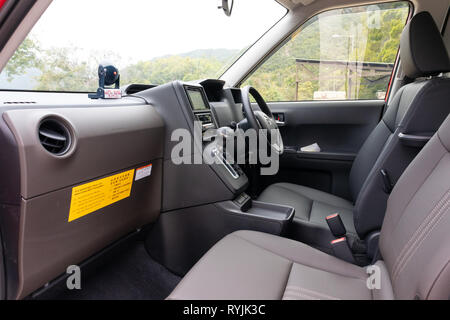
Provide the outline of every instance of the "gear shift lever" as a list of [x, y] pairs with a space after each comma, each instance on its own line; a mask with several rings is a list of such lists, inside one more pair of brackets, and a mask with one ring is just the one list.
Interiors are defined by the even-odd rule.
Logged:
[[[235, 136], [235, 130], [229, 127], [222, 127], [216, 130], [215, 141], [215, 146], [212, 151], [212, 156], [218, 158], [223, 164], [229, 172], [236, 180], [241, 174], [237, 172], [237, 168], [229, 162], [231, 159], [229, 152], [228, 154], [226, 149], [229, 142], [232, 141], [234, 142]], [[235, 161], [233, 159], [232, 163]], [[233, 152], [234, 155], [234, 149]]]

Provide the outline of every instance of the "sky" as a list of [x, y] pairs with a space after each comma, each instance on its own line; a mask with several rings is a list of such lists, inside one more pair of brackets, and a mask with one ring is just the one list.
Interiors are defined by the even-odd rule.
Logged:
[[89, 50], [114, 52], [126, 61], [148, 60], [160, 56], [183, 53], [199, 49], [223, 48], [230, 49], [242, 49], [253, 43], [268, 29], [285, 14], [286, 10], [274, 0], [235, 0], [232, 16], [228, 17], [217, 7], [220, 1], [216, 0], [54, 0], [50, 6], [32, 30], [32, 37], [38, 40], [43, 48], [58, 47], [76, 47]]

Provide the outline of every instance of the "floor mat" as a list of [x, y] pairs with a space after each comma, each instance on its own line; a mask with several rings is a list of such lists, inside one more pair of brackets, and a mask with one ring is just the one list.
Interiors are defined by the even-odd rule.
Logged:
[[66, 282], [62, 281], [37, 297], [40, 300], [161, 300], [166, 298], [180, 281], [180, 277], [173, 274], [164, 267], [152, 259], [150, 257], [146, 251], [143, 243], [139, 241], [132, 245], [124, 252], [117, 256], [108, 263], [106, 263], [85, 275], [82, 270], [81, 290], [68, 290], [66, 286]]

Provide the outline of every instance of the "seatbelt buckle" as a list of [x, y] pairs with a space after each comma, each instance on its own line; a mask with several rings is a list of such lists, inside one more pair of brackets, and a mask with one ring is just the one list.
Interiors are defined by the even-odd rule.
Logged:
[[350, 263], [355, 264], [356, 262], [349, 245], [346, 237], [341, 237], [341, 238], [331, 241], [331, 246], [333, 250], [335, 256], [340, 259], [346, 261]]
[[340, 213], [336, 213], [326, 217], [326, 221], [332, 234], [337, 238], [339, 238], [345, 236], [347, 232], [345, 227], [339, 214]]

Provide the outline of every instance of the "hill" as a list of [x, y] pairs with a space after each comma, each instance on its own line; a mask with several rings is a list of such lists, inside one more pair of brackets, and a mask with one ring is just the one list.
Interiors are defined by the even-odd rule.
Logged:
[[239, 54], [239, 50], [221, 49], [201, 49], [193, 51], [175, 55], [170, 55], [157, 58], [147, 61], [140, 61], [130, 65], [121, 71], [122, 83], [141, 83], [162, 84], [176, 79], [181, 80], [188, 81], [205, 78], [216, 78], [234, 61], [235, 57]]
[[195, 58], [199, 58], [214, 59], [222, 62], [226, 62], [235, 57], [241, 51], [237, 50], [236, 50], [220, 48], [218, 49], [203, 49], [195, 50], [190, 52], [179, 54], [179, 56], [184, 57]]

